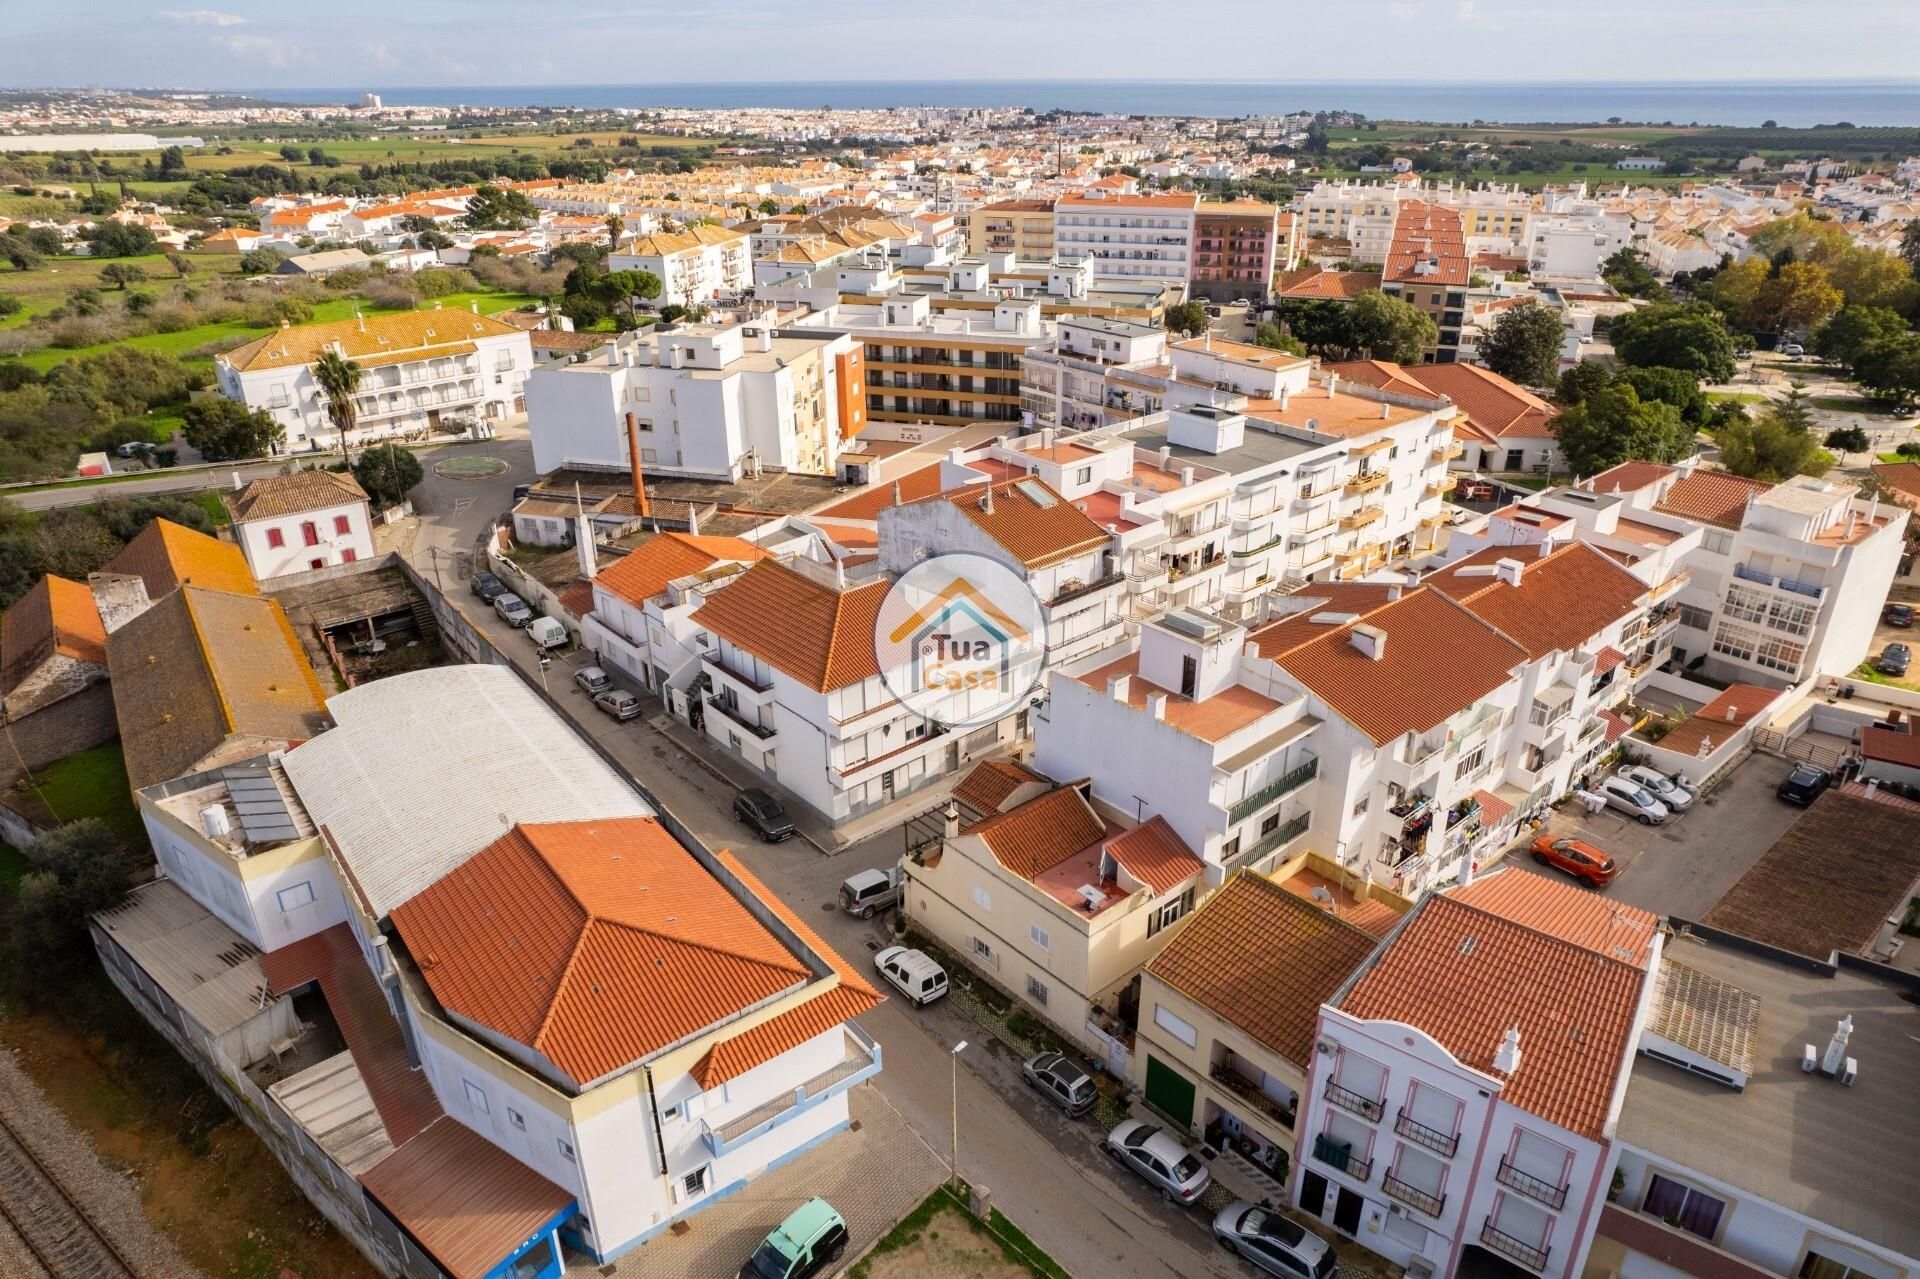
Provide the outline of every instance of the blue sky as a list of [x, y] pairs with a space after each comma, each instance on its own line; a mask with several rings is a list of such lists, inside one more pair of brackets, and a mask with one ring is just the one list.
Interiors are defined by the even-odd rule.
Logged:
[[605, 0], [331, 0], [319, 5], [212, 0], [218, 7], [188, 7], [198, 0], [125, 0], [11, 0], [0, 50], [0, 83], [8, 86], [145, 85], [216, 88], [381, 85], [462, 85], [729, 81], [1086, 78], [1481, 81], [1907, 78], [1916, 75], [1920, 6], [1915, 0], [1852, 0], [1840, 22], [1821, 3], [1718, 0], [994, 0], [911, 5], [865, 0], [646, 0], [624, 5]]

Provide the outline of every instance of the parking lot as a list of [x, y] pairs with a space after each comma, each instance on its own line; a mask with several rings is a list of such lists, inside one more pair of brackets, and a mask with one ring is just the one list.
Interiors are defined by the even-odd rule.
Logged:
[[[1552, 815], [1543, 833], [1583, 839], [1614, 859], [1621, 870], [1604, 892], [1627, 905], [1698, 921], [1784, 832], [1802, 811], [1775, 798], [1774, 788], [1790, 769], [1789, 761], [1758, 753], [1749, 756], [1686, 812], [1659, 826], [1647, 826], [1611, 808], [1591, 815], [1577, 802], [1568, 802]], [[1534, 864], [1523, 845], [1508, 855], [1511, 864], [1526, 871], [1580, 883], [1551, 868]]]

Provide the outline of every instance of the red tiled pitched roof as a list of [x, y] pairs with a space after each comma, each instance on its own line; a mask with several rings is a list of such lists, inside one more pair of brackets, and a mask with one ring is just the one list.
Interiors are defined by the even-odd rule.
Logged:
[[1874, 724], [1862, 730], [1860, 751], [1863, 758], [1920, 769], [1920, 737], [1911, 732]]
[[[1425, 897], [1408, 922], [1342, 999], [1339, 1008], [1354, 1018], [1403, 1022], [1429, 1035], [1466, 1066], [1495, 1076], [1494, 1056], [1509, 1028], [1518, 1027], [1521, 1061], [1502, 1092], [1503, 1099], [1547, 1121], [1593, 1140], [1602, 1140], [1608, 1111], [1624, 1068], [1644, 970], [1443, 894]], [[1544, 877], [1528, 875], [1533, 885], [1560, 887]]]
[[935, 462], [898, 477], [878, 483], [859, 493], [818, 509], [811, 513], [824, 518], [866, 521], [876, 520], [879, 511], [896, 504], [894, 489], [898, 488], [900, 502], [910, 502], [930, 497], [940, 492], [941, 464]]
[[843, 590], [822, 584], [775, 560], [761, 560], [712, 597], [694, 615], [693, 620], [815, 691], [828, 692], [879, 674], [872, 628], [890, 583], [880, 580]]
[[1557, 432], [1554, 423], [1560, 412], [1555, 406], [1490, 370], [1468, 363], [1423, 365], [1415, 375], [1431, 394], [1448, 396], [1465, 415], [1470, 426], [1494, 439], [1551, 437]]
[[1676, 726], [1660, 740], [1663, 750], [1694, 754], [1705, 740], [1720, 745], [1747, 723], [1773, 705], [1781, 695], [1781, 690], [1733, 683], [1711, 701]]
[[1205, 864], [1188, 849], [1163, 816], [1156, 815], [1152, 820], [1107, 840], [1105, 849], [1126, 872], [1143, 883], [1156, 895], [1164, 895], [1186, 883], [1205, 869]]
[[[1475, 878], [1471, 884], [1446, 890], [1447, 897], [1613, 959], [1645, 969], [1660, 920], [1654, 913], [1613, 901], [1565, 881], [1508, 869]], [[1488, 793], [1479, 791], [1484, 806]]]
[[875, 1007], [882, 999], [877, 993], [839, 984], [790, 1009], [714, 1045], [695, 1064], [689, 1072], [702, 1090], [714, 1088], [760, 1065]]
[[701, 572], [727, 560], [751, 563], [768, 557], [768, 552], [740, 538], [691, 535], [667, 531], [645, 541], [630, 553], [609, 563], [594, 579], [595, 584], [636, 607], [665, 591], [669, 582]]
[[976, 824], [965, 834], [979, 837], [994, 857], [1010, 872], [1028, 881], [1105, 838], [1109, 828], [1075, 786], [1062, 786]]
[[105, 629], [90, 590], [82, 585], [48, 573], [0, 616], [0, 694], [11, 693], [23, 680], [49, 658], [57, 655], [104, 667], [107, 661]]
[[982, 814], [997, 814], [1008, 799], [1023, 786], [1036, 783], [1046, 784], [1047, 779], [1016, 762], [1008, 760], [990, 759], [979, 763], [954, 787], [953, 796]]
[[1678, 469], [1670, 465], [1630, 459], [1592, 477], [1582, 485], [1595, 493], [1636, 492], [1660, 481], [1673, 474]]
[[157, 517], [101, 568], [103, 573], [137, 575], [144, 579], [149, 598], [156, 601], [185, 583], [225, 592], [254, 595], [260, 593], [239, 547]]
[[[1577, 649], [1631, 612], [1649, 588], [1609, 557], [1582, 542], [1572, 541], [1543, 557], [1527, 558], [1534, 548], [1491, 546], [1428, 576], [1424, 584], [1443, 592], [1503, 634], [1526, 647], [1532, 657]], [[1487, 570], [1506, 557], [1518, 559], [1522, 566], [1519, 586], [1510, 586], [1495, 573], [1480, 576], [1465, 569]]]
[[1771, 483], [1737, 476], [1722, 471], [1696, 470], [1674, 482], [1653, 509], [1729, 529], [1739, 529], [1748, 500], [1773, 488]]
[[[1092, 519], [1036, 477], [969, 487], [942, 495], [978, 527], [1024, 565], [1035, 569], [1106, 545], [1110, 536]], [[991, 489], [992, 510], [986, 509], [986, 494]]]
[[445, 1008], [539, 1052], [579, 1085], [596, 1080], [809, 980], [810, 971], [658, 822], [650, 817], [519, 825], [391, 913], [424, 979]]
[[1350, 271], [1345, 272], [1310, 267], [1284, 273], [1279, 279], [1277, 292], [1282, 298], [1348, 300], [1378, 288], [1381, 278], [1373, 272]]
[[1920, 463], [1912, 462], [1873, 463], [1870, 470], [1888, 487], [1893, 490], [1910, 504], [1920, 504]]

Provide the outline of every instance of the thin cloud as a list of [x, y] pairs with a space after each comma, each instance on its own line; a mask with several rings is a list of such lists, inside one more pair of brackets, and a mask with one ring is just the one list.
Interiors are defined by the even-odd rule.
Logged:
[[243, 16], [211, 9], [165, 10], [159, 12], [159, 16], [168, 21], [185, 25], [224, 27], [247, 25], [248, 19]]

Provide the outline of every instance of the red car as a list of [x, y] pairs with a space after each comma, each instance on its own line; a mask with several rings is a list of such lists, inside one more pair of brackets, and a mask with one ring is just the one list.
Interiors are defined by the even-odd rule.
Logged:
[[1532, 843], [1532, 856], [1537, 863], [1555, 867], [1597, 888], [1605, 886], [1617, 876], [1615, 861], [1587, 843], [1573, 838], [1540, 835]]

